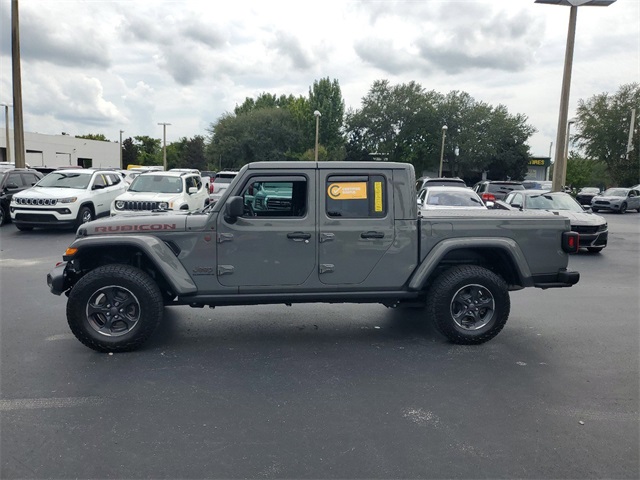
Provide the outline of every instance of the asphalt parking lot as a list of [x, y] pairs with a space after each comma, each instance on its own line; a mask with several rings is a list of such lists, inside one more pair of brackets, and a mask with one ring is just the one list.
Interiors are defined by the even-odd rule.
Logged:
[[157, 334], [140, 351], [114, 355], [100, 354], [85, 347], [70, 334], [65, 317], [65, 298], [50, 295], [44, 279], [75, 235], [70, 231], [19, 232], [11, 223], [0, 228], [0, 478], [640, 478], [640, 407], [640, 213], [602, 214], [609, 222], [609, 244], [600, 255], [581, 252], [571, 257], [570, 268], [581, 272], [581, 282], [572, 288], [551, 290], [526, 289], [512, 294], [512, 312], [505, 328], [495, 339], [481, 346], [454, 346], [434, 331], [419, 311], [393, 310], [377, 305], [311, 305], [208, 308], [170, 307]]

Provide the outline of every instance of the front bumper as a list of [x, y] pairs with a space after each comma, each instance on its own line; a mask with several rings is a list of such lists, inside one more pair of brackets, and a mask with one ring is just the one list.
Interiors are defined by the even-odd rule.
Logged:
[[10, 208], [10, 213], [12, 221], [17, 225], [21, 225], [31, 227], [70, 227], [75, 225], [77, 221], [77, 212], [67, 207], [49, 208], [38, 208], [17, 206], [12, 204]]
[[61, 262], [54, 267], [47, 275], [47, 283], [52, 294], [58, 295], [58, 296], [68, 289], [66, 285], [67, 276], [66, 272], [67, 262]]

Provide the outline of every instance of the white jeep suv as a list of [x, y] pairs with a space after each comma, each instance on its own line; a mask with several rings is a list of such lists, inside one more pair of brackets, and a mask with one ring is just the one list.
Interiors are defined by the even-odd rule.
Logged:
[[111, 204], [111, 215], [126, 213], [146, 212], [164, 210], [172, 210], [193, 211], [203, 207], [209, 203], [209, 196], [202, 182], [200, 175], [191, 171], [158, 171], [143, 173], [137, 176], [132, 182], [127, 191], [116, 198]]
[[32, 187], [13, 195], [10, 207], [10, 213], [12, 221], [19, 230], [31, 230], [35, 227], [77, 227], [81, 224], [102, 216], [108, 216], [111, 203], [115, 198], [126, 190], [126, 184], [118, 171], [105, 169], [85, 169], [79, 168], [57, 170], [45, 176]]

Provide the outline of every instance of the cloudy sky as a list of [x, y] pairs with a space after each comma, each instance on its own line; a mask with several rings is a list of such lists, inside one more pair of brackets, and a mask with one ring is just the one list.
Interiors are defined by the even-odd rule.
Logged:
[[[168, 122], [167, 142], [206, 134], [210, 124], [248, 98], [264, 93], [306, 96], [314, 81], [323, 78], [338, 79], [347, 108], [358, 109], [374, 81], [387, 78], [393, 85], [414, 81], [429, 89], [445, 94], [453, 90], [467, 91], [475, 100], [506, 105], [511, 114], [524, 114], [538, 131], [530, 140], [533, 155], [548, 155], [555, 138], [570, 7], [535, 4], [533, 0], [445, 0], [369, 1], [325, 0], [321, 2], [264, 0], [207, 1], [19, 0], [24, 122], [25, 131], [52, 134], [66, 132], [75, 135], [101, 133], [111, 140], [118, 140], [120, 128], [125, 138], [143, 134], [162, 139], [161, 122]], [[620, 0], [608, 7], [579, 7], [569, 117], [575, 112], [577, 101], [604, 92], [615, 93], [621, 84], [640, 81], [640, 0]], [[0, 0], [0, 103], [12, 103], [11, 59], [11, 0]]]

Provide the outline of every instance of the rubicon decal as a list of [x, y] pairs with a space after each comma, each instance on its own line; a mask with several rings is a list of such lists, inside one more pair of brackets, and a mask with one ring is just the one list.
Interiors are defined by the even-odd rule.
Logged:
[[95, 233], [114, 233], [119, 232], [142, 231], [157, 231], [176, 230], [177, 226], [176, 224], [167, 224], [155, 223], [157, 224], [125, 225], [103, 226], [99, 226], [95, 227]]

